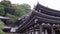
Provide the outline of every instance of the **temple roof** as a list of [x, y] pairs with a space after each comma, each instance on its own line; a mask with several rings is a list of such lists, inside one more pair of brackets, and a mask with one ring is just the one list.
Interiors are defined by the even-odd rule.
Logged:
[[0, 16], [0, 19], [9, 19], [11, 18], [7, 17]]
[[37, 4], [37, 5], [34, 9], [33, 11], [32, 9], [32, 11], [29, 16], [30, 17], [27, 17], [25, 21], [18, 27], [17, 31], [22, 32], [23, 31], [34, 24], [36, 23], [34, 23], [35, 19], [38, 19], [39, 23], [43, 23], [41, 22], [45, 23], [56, 24], [60, 24], [60, 12], [56, 10], [51, 9], [43, 6], [44, 5]]

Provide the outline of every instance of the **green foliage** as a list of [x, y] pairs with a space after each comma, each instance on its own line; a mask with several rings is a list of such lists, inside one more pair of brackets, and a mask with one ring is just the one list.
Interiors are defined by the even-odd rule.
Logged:
[[2, 30], [2, 29], [4, 25], [4, 24], [1, 20], [0, 22], [0, 34], [5, 34]]
[[0, 30], [0, 34], [5, 34], [1, 29]]
[[31, 9], [30, 5], [26, 4], [22, 4], [19, 6], [26, 10], [27, 13], [31, 11]]
[[9, 18], [10, 16], [10, 23], [15, 23], [15, 21], [16, 21], [18, 17], [14, 15], [8, 14], [7, 15]]
[[30, 5], [26, 4], [16, 5], [18, 4], [14, 4], [12, 5], [15, 10], [15, 15], [17, 16], [21, 16], [31, 11], [31, 9]]
[[0, 22], [0, 29], [2, 29], [4, 25], [4, 24], [1, 20]]
[[22, 7], [17, 6], [16, 11], [17, 16], [21, 16], [25, 14], [26, 14], [26, 10], [21, 8]]
[[6, 0], [2, 0], [0, 3], [6, 7], [11, 7], [11, 2]]
[[4, 0], [2, 0], [0, 3], [2, 5], [3, 5], [5, 13], [4, 14], [5, 17], [7, 14], [8, 13], [12, 14], [13, 10], [14, 11], [11, 5], [12, 5], [10, 1]]
[[7, 16], [11, 18], [9, 22], [12, 24], [15, 23], [15, 22], [17, 19], [19, 17], [26, 14], [27, 13], [31, 11], [31, 9], [30, 5], [26, 4], [19, 4], [21, 5], [14, 4], [10, 4], [12, 3], [8, 0], [9, 1], [5, 0], [2, 0], [0, 3], [0, 15], [5, 16]]
[[1, 16], [4, 15], [5, 11], [4, 12], [4, 8], [0, 3], [0, 14]]

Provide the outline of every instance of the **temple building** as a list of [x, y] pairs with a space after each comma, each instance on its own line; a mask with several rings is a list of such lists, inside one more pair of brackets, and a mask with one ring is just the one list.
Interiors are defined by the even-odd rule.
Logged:
[[[15, 33], [24, 34], [60, 34], [60, 11], [48, 8], [38, 3], [31, 12], [27, 14], [24, 16], [23, 16], [17, 20], [14, 26], [16, 27], [13, 28], [12, 26], [11, 30], [9, 30], [10, 33], [14, 33], [17, 34]], [[15, 31], [12, 31], [13, 30]]]

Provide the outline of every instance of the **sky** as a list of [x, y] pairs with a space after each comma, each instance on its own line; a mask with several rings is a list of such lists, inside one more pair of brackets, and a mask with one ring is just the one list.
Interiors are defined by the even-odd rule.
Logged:
[[[60, 12], [60, 0], [9, 0], [14, 4], [20, 4], [24, 3], [29, 4], [33, 9], [34, 5], [38, 4], [36, 3], [38, 2], [43, 5], [50, 8], [57, 10], [59, 10]], [[1, 1], [2, 0], [0, 0], [0, 1]]]

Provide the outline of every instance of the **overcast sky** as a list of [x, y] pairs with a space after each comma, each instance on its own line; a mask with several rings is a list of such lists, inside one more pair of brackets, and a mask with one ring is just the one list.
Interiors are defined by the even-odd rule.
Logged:
[[33, 8], [35, 4], [36, 6], [37, 3], [38, 2], [43, 5], [50, 8], [58, 10], [60, 10], [60, 0], [10, 0], [12, 3], [17, 4], [27, 3], [28, 4]]

